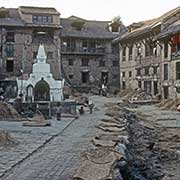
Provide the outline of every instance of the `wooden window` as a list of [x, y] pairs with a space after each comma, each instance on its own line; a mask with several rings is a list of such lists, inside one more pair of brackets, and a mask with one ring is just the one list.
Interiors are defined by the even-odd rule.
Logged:
[[36, 59], [37, 55], [37, 52], [33, 52], [33, 59]]
[[81, 66], [88, 66], [89, 64], [89, 59], [87, 58], [82, 58], [81, 62]]
[[180, 78], [180, 62], [177, 62], [176, 65], [176, 79], [179, 80]]
[[124, 47], [123, 50], [122, 55], [123, 57], [122, 56], [122, 61], [126, 61], [126, 47]]
[[32, 22], [38, 22], [38, 16], [34, 15], [32, 17]]
[[53, 21], [53, 17], [51, 16], [47, 16], [37, 15], [33, 15], [32, 18], [32, 22], [35, 23], [52, 23]]
[[168, 56], [168, 43], [165, 43], [164, 46], [164, 58], [167, 58]]
[[12, 60], [7, 60], [6, 63], [6, 71], [9, 72], [13, 72], [14, 68], [14, 61]]
[[157, 67], [153, 67], [153, 74], [156, 75], [157, 73]]
[[130, 46], [129, 49], [129, 60], [132, 60], [132, 58], [133, 46]]
[[7, 32], [6, 35], [6, 42], [14, 42], [15, 40], [14, 39], [15, 33], [13, 32]]
[[74, 64], [74, 60], [72, 59], [68, 59], [68, 64], [69, 66], [73, 66]]
[[129, 71], [129, 77], [132, 77], [132, 71]]
[[119, 65], [119, 61], [117, 60], [113, 60], [112, 63], [114, 67], [118, 67]]
[[69, 79], [73, 79], [74, 75], [73, 74], [69, 74]]
[[149, 75], [149, 67], [145, 67], [144, 69], [144, 73], [145, 75]]
[[88, 83], [89, 81], [89, 72], [82, 72], [82, 83]]
[[141, 69], [137, 69], [136, 71], [136, 75], [139, 76], [141, 75]]
[[99, 63], [99, 67], [105, 67], [105, 60], [100, 60]]
[[124, 80], [122, 83], [122, 88], [123, 90], [126, 89], [126, 82]]
[[48, 52], [47, 55], [48, 60], [49, 59], [53, 59], [53, 52]]
[[168, 64], [164, 64], [164, 80], [168, 80]]
[[6, 47], [6, 56], [9, 57], [13, 57], [14, 55], [14, 46], [12, 44], [8, 44]]

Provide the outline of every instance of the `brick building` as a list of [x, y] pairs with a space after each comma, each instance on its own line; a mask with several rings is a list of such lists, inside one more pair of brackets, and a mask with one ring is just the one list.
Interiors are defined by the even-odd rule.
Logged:
[[0, 78], [15, 78], [23, 75], [24, 80], [32, 70], [32, 65], [34, 62], [37, 54], [37, 50], [40, 43], [44, 43], [47, 56], [47, 62], [51, 64], [51, 71], [56, 79], [62, 78], [62, 75], [72, 86], [79, 87], [91, 87], [92, 85], [96, 85], [104, 83], [111, 87], [119, 88], [119, 53], [118, 44], [112, 44], [112, 40], [127, 30], [118, 17], [112, 21], [91, 21], [73, 16], [65, 19], [65, 18], [60, 19], [60, 14], [55, 8], [29, 7], [25, 7], [21, 6], [17, 9], [9, 8], [0, 8]]
[[[178, 23], [180, 16], [180, 6], [168, 12], [157, 18], [151, 20], [134, 23], [128, 27], [129, 32], [122, 36], [114, 40], [114, 42], [118, 42], [120, 46], [120, 89], [133, 89], [140, 88], [145, 90], [153, 95], [157, 95], [159, 94], [164, 98], [171, 98], [175, 97], [174, 84], [177, 78], [176, 71], [178, 71], [178, 65], [171, 61], [173, 58], [173, 53], [177, 54], [178, 51], [177, 48], [172, 48], [174, 41], [172, 41], [173, 35], [175, 31], [172, 30]], [[178, 47], [178, 41], [176, 41], [175, 47]], [[174, 38], [177, 39], [178, 35]], [[172, 49], [174, 49], [174, 53]], [[178, 60], [178, 58], [175, 59]]]
[[27, 7], [22, 6], [16, 9], [10, 8], [11, 9], [4, 8], [0, 8], [0, 78], [11, 77], [15, 77], [20, 76], [23, 71], [24, 76], [32, 71], [32, 65], [36, 57], [37, 52], [39, 44], [42, 43], [46, 46], [45, 47], [48, 59], [48, 63], [50, 63], [54, 75], [56, 79], [60, 78], [59, 71], [59, 67], [61, 67], [56, 65], [59, 64], [60, 60], [59, 50], [60, 46], [60, 36], [59, 38], [60, 30], [60, 14], [53, 8]]
[[87, 87], [104, 83], [113, 89], [113, 87], [119, 87], [119, 51], [118, 44], [112, 44], [112, 40], [117, 37], [121, 33], [123, 33], [127, 30], [120, 20], [112, 21], [92, 21], [83, 19], [75, 16], [70, 17], [65, 19], [61, 19], [62, 30], [61, 33], [61, 56], [62, 60], [63, 68], [66, 73], [66, 78], [73, 86], [78, 87]]
[[158, 36], [157, 39], [162, 45], [162, 51], [161, 72], [161, 93], [163, 98], [166, 99], [170, 98], [173, 99], [180, 98], [180, 7], [179, 7], [175, 9], [171, 12], [175, 15], [171, 16], [168, 16], [167, 20], [163, 24], [163, 28], [161, 32]]

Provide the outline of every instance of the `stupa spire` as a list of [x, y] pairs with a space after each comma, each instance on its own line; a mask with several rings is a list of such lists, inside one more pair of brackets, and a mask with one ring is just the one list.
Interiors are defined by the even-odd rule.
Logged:
[[44, 45], [42, 44], [40, 44], [38, 49], [38, 53], [36, 59], [37, 59], [37, 63], [46, 63], [46, 61], [47, 57], [45, 52]]

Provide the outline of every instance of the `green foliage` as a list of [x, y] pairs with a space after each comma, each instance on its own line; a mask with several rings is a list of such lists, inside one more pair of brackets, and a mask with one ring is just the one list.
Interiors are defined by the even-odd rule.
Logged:
[[112, 22], [121, 22], [121, 18], [118, 14], [118, 16], [115, 16], [112, 20]]

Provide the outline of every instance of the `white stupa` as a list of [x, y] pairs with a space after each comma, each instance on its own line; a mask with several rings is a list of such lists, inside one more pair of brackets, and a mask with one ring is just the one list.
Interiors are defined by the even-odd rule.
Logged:
[[46, 61], [47, 57], [45, 52], [44, 45], [40, 45], [38, 51], [37, 57], [36, 59], [36, 63], [33, 64], [33, 69], [28, 80], [17, 80], [18, 86], [18, 94], [23, 94], [23, 100], [26, 101], [33, 101], [31, 102], [38, 101], [45, 101], [58, 102], [63, 100], [63, 94], [64, 80], [56, 81], [53, 77], [50, 71], [50, 64], [46, 63]]

